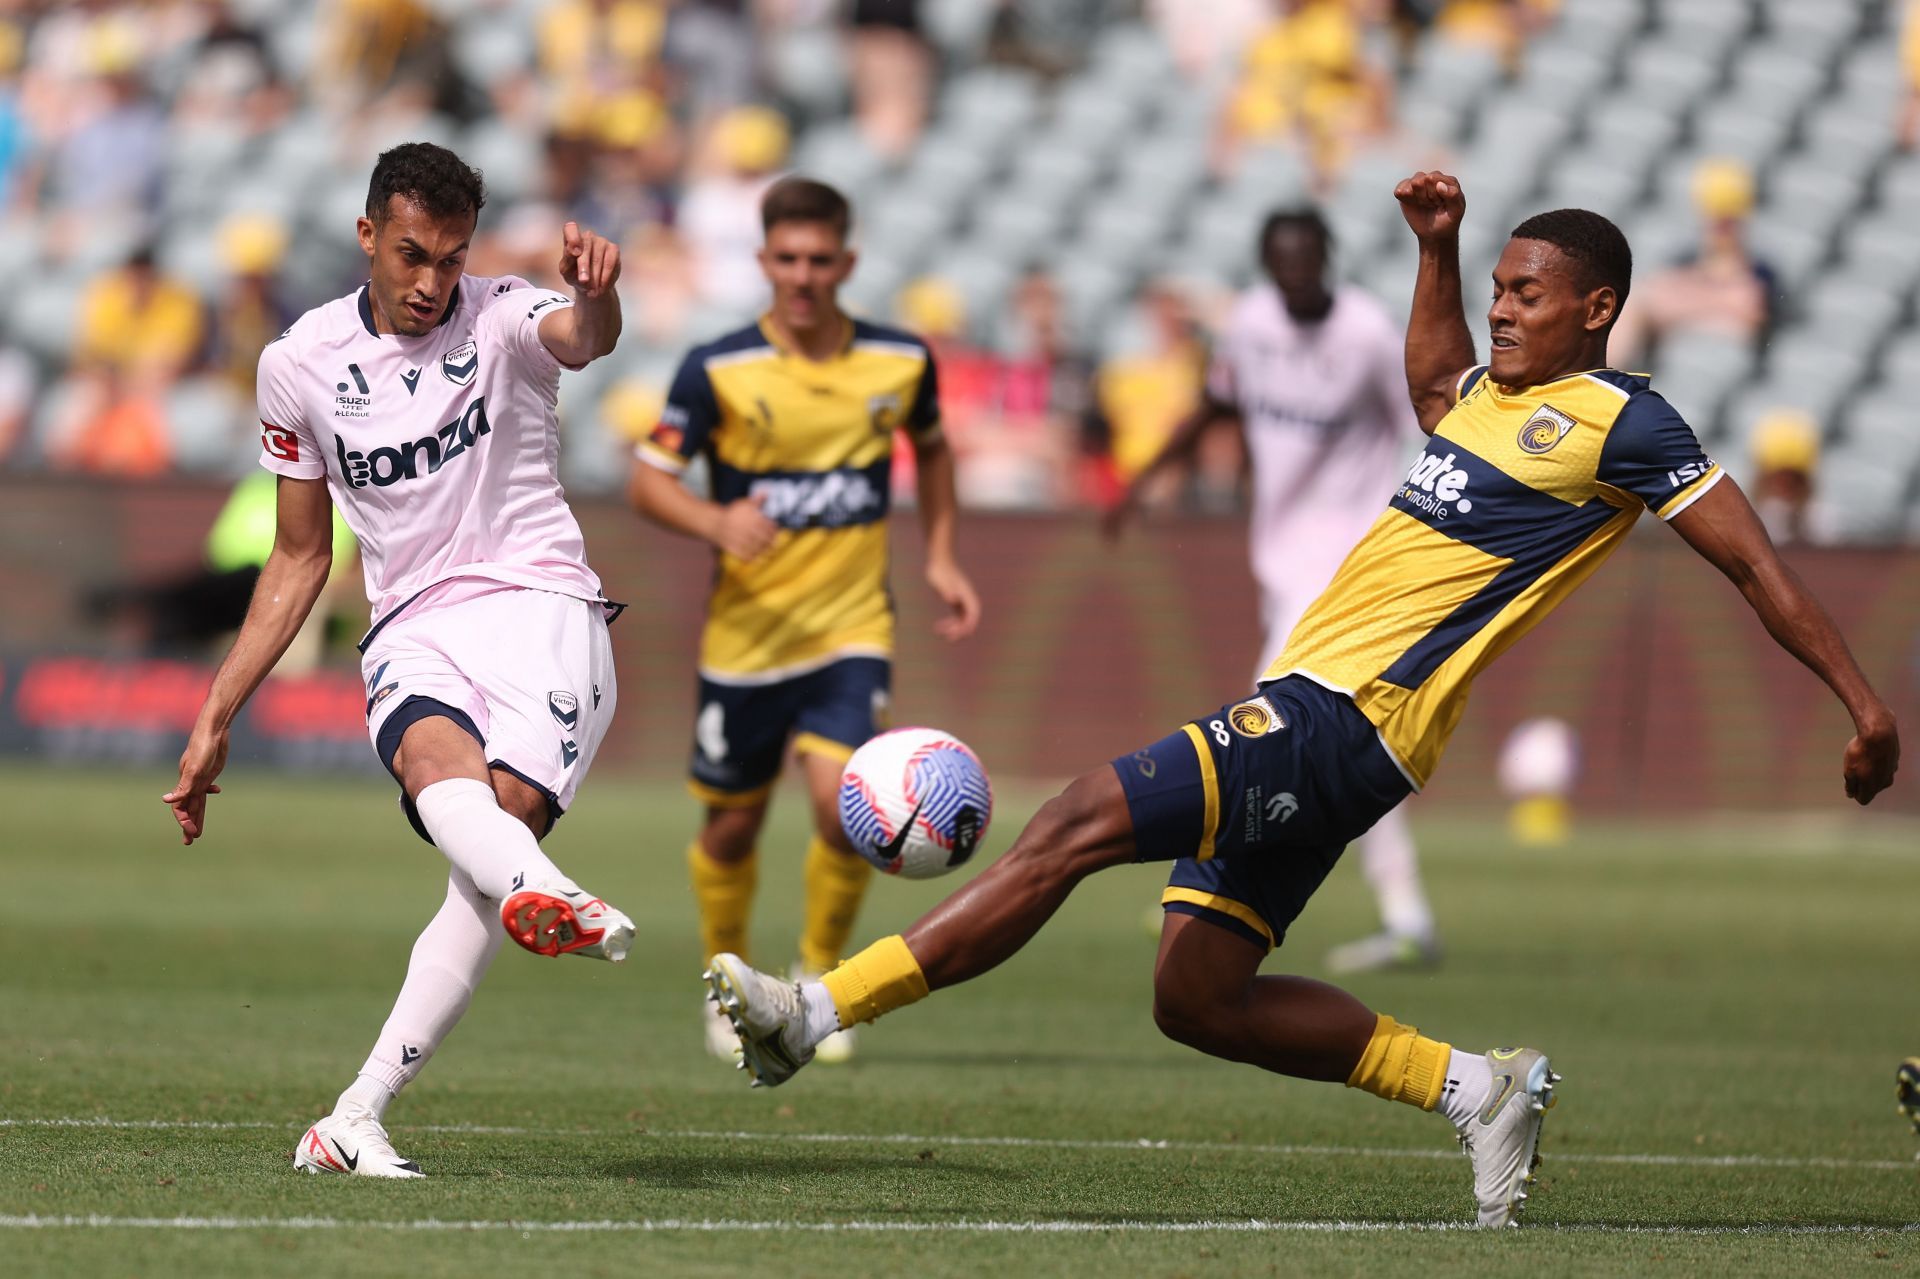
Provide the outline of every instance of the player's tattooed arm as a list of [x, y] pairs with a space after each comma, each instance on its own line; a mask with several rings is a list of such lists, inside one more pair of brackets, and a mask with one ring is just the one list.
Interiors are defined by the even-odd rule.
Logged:
[[622, 330], [622, 314], [616, 287], [621, 267], [618, 245], [570, 221], [563, 228], [563, 249], [558, 267], [561, 277], [574, 291], [575, 306], [552, 311], [539, 322], [540, 342], [563, 364], [577, 368], [613, 351]]
[[278, 480], [275, 542], [259, 578], [238, 637], [216, 673], [180, 761], [178, 784], [161, 798], [170, 808], [187, 845], [204, 833], [206, 797], [221, 790], [215, 783], [227, 759], [230, 727], [243, 705], [284, 653], [304, 623], [327, 580], [332, 562], [332, 507], [325, 480], [282, 477]]
[[1476, 362], [1473, 342], [1465, 318], [1458, 249], [1465, 202], [1459, 181], [1451, 175], [1438, 172], [1419, 172], [1399, 183], [1394, 194], [1419, 245], [1417, 274], [1405, 346], [1405, 365], [1409, 392], [1421, 430], [1429, 434], [1454, 404], [1460, 375]]
[[1792, 569], [1783, 562], [1746, 497], [1730, 477], [1724, 477], [1669, 521], [1682, 537], [1736, 585], [1777, 643], [1819, 676], [1831, 688], [1852, 717], [1856, 731], [1843, 753], [1843, 777], [1846, 795], [1864, 805], [1891, 783], [1900, 757], [1895, 717], [1865, 678], [1833, 620]]
[[955, 550], [955, 527], [958, 508], [953, 453], [943, 435], [915, 441], [918, 500], [926, 548], [925, 576], [929, 586], [948, 612], [934, 623], [935, 632], [949, 641], [963, 638], [977, 629], [982, 607], [976, 589], [959, 565]]

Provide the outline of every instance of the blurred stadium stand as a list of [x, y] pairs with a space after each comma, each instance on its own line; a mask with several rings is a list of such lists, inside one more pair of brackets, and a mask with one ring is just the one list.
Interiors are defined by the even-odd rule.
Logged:
[[[1579, 203], [1618, 218], [1637, 249], [1636, 303], [1650, 316], [1669, 268], [1676, 320], [1647, 326], [1635, 343], [1661, 386], [1744, 481], [1755, 423], [1783, 406], [1811, 413], [1822, 433], [1819, 484], [1844, 541], [1898, 541], [1920, 536], [1920, 342], [1915, 342], [1920, 155], [1911, 149], [1915, 23], [1900, 0], [1294, 0], [1208, 5], [1210, 23], [1172, 0], [923, 0], [918, 4], [741, 3], [736, 0], [101, 0], [26, 3], [0, 8], [0, 262], [17, 281], [0, 338], [0, 464], [13, 469], [234, 472], [251, 465], [247, 346], [361, 276], [352, 230], [372, 155], [407, 137], [446, 141], [485, 171], [492, 194], [472, 270], [548, 272], [559, 221], [575, 215], [623, 240], [631, 322], [621, 353], [566, 386], [567, 480], [579, 492], [609, 492], [622, 480], [625, 448], [685, 346], [754, 313], [750, 206], [771, 174], [795, 168], [841, 184], [858, 203], [863, 260], [847, 298], [870, 314], [893, 319], [904, 289], [933, 275], [956, 296], [963, 344], [982, 355], [1052, 361], [1055, 386], [1139, 350], [1152, 286], [1180, 289], [1203, 327], [1251, 276], [1254, 228], [1268, 208], [1317, 199], [1335, 223], [1341, 271], [1405, 309], [1413, 251], [1390, 186], [1413, 167], [1453, 166], [1468, 192], [1467, 278], [1483, 279], [1512, 223], [1538, 208]], [[1761, 283], [1760, 312], [1731, 325], [1693, 323], [1693, 292], [1722, 284], [1717, 250], [1685, 267], [1717, 217]], [[1051, 393], [1043, 409], [1070, 467], [1110, 468], [1083, 393]], [[991, 497], [1003, 504], [1084, 504], [1111, 488], [1075, 475]], [[1056, 286], [1062, 334], [1043, 341], [1019, 307], [1036, 271]], [[161, 316], [152, 287], [197, 298], [197, 317]], [[127, 265], [145, 247], [156, 283], [128, 282]], [[1702, 196], [1708, 169], [1745, 180]]]

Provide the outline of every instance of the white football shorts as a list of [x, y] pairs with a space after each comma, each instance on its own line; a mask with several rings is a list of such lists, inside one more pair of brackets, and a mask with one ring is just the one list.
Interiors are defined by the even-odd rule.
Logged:
[[388, 770], [405, 728], [423, 717], [446, 713], [476, 736], [491, 766], [509, 771], [548, 796], [552, 817], [567, 810], [613, 719], [617, 697], [606, 606], [601, 603], [534, 589], [461, 582], [450, 603], [419, 602], [375, 632], [364, 651], [362, 671], [368, 692], [368, 733]]

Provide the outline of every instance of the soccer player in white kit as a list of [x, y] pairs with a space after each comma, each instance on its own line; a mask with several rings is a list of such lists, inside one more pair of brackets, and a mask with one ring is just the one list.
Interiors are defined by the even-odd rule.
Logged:
[[[1403, 373], [1404, 332], [1374, 296], [1354, 286], [1327, 286], [1331, 235], [1316, 211], [1276, 211], [1263, 224], [1258, 245], [1267, 279], [1238, 298], [1217, 344], [1201, 409], [1187, 419], [1107, 518], [1109, 533], [1116, 533], [1136, 505], [1140, 491], [1163, 467], [1190, 456], [1204, 430], [1225, 419], [1240, 423], [1252, 471], [1250, 559], [1260, 589], [1264, 642], [1257, 672], [1271, 666], [1307, 606], [1325, 590], [1343, 559], [1372, 524], [1408, 459], [1422, 441]], [[1358, 841], [1363, 870], [1380, 908], [1384, 931], [1335, 948], [1326, 961], [1336, 973], [1433, 962], [1439, 957], [1434, 920], [1419, 877], [1417, 854], [1403, 808], [1394, 808]]]
[[258, 379], [263, 465], [278, 475], [277, 536], [238, 637], [214, 679], [166, 800], [188, 845], [204, 833], [206, 799], [227, 759], [229, 725], [305, 620], [329, 572], [333, 505], [359, 537], [373, 622], [362, 644], [369, 736], [400, 787], [407, 817], [451, 862], [446, 900], [415, 944], [401, 993], [365, 1064], [332, 1113], [304, 1133], [292, 1157], [297, 1169], [393, 1178], [424, 1175], [394, 1150], [382, 1123], [387, 1104], [418, 1073], [459, 1018], [505, 936], [536, 953], [623, 960], [634, 933], [629, 917], [576, 886], [543, 853], [538, 842], [569, 804], [613, 716], [616, 698], [606, 602], [556, 474], [558, 376], [612, 351], [620, 332], [617, 246], [566, 223], [559, 269], [572, 295], [536, 287], [521, 279], [465, 276], [465, 257], [485, 196], [479, 173], [440, 146], [411, 142], [383, 153], [374, 170], [358, 238], [370, 261], [369, 283], [305, 314], [261, 355]]

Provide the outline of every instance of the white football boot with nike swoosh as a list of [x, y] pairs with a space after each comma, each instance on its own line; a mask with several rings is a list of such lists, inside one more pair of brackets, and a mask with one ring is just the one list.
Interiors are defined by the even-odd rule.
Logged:
[[753, 1087], [778, 1086], [814, 1058], [814, 1048], [804, 1043], [805, 1008], [798, 984], [759, 972], [735, 954], [716, 954], [704, 976], [712, 999], [727, 1016], [739, 1038], [741, 1049], [739, 1068], [748, 1070]]
[[292, 1156], [293, 1167], [311, 1174], [332, 1173], [394, 1179], [411, 1179], [425, 1177], [417, 1163], [403, 1158], [395, 1151], [383, 1126], [369, 1111], [354, 1109], [335, 1112], [311, 1126], [298, 1142]]
[[1457, 1130], [1473, 1166], [1479, 1225], [1489, 1227], [1517, 1226], [1540, 1160], [1538, 1147], [1545, 1111], [1554, 1103], [1553, 1090], [1562, 1077], [1552, 1071], [1547, 1055], [1531, 1048], [1499, 1048], [1485, 1054], [1493, 1075], [1486, 1103]]

